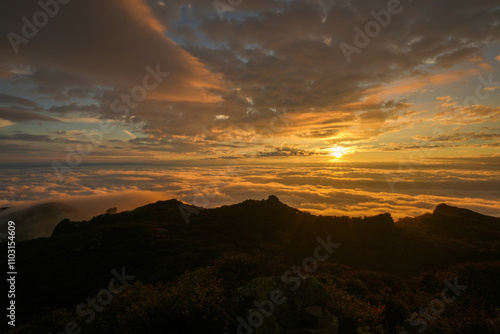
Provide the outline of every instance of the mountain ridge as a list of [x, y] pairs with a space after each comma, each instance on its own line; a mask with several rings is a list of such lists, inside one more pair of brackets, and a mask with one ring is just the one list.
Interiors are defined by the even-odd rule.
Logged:
[[[333, 255], [319, 264], [314, 276], [340, 298], [348, 298], [346, 294], [363, 292], [368, 288], [383, 301], [382, 291], [395, 291], [429, 273], [454, 272], [468, 263], [477, 263], [481, 271], [497, 270], [496, 262], [500, 257], [500, 219], [479, 214], [469, 210], [441, 204], [431, 213], [415, 217], [406, 217], [395, 222], [389, 213], [366, 217], [328, 216], [317, 216], [286, 205], [274, 195], [264, 200], [247, 200], [237, 204], [208, 209], [190, 205], [174, 199], [147, 204], [130, 211], [98, 215], [87, 221], [72, 221], [65, 219], [58, 224], [51, 237], [22, 241], [17, 243], [17, 265], [24, 270], [17, 283], [24, 288], [18, 292], [20, 323], [33, 322], [46, 309], [58, 309], [71, 307], [96, 294], [109, 279], [109, 271], [123, 268], [136, 277], [138, 284], [151, 285], [162, 291], [161, 284], [176, 284], [190, 275], [219, 275], [230, 298], [236, 298], [232, 292], [260, 277], [280, 277], [293, 265], [311, 256], [318, 245], [318, 238], [340, 245]], [[196, 211], [187, 221], [178, 207], [183, 204]], [[496, 293], [489, 291], [483, 295], [496, 304]], [[133, 285], [143, 293], [158, 293], [143, 287]], [[405, 320], [391, 313], [401, 324]], [[342, 280], [355, 278], [350, 284]], [[339, 330], [339, 334], [352, 332]], [[345, 291], [339, 291], [339, 283]]]

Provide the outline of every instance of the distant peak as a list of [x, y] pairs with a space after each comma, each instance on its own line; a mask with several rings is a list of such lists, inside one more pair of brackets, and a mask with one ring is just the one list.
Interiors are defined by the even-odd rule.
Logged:
[[447, 210], [451, 208], [451, 207], [444, 203], [440, 203], [442, 204], [437, 205], [434, 211], [434, 213], [441, 211]]
[[276, 204], [281, 203], [277, 196], [273, 195], [270, 195], [266, 201], [269, 204]]
[[455, 217], [475, 219], [491, 219], [496, 220], [496, 218], [478, 213], [469, 209], [452, 206], [442, 203], [437, 206], [433, 212], [434, 214], [451, 217]]
[[473, 211], [448, 205], [444, 203], [440, 203], [442, 204], [437, 205], [433, 212], [435, 214], [439, 213], [442, 214], [448, 214], [461, 213], [468, 212], [473, 213]]
[[117, 207], [111, 207], [113, 208], [109, 208], [106, 212], [106, 215], [110, 215], [118, 213], [117, 212]]

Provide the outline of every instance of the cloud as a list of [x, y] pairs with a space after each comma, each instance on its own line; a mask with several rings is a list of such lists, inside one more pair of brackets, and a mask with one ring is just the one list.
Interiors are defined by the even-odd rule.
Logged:
[[[34, 83], [42, 93], [56, 95], [62, 90], [75, 88], [88, 89], [97, 85], [114, 87], [114, 94], [119, 97], [121, 92], [129, 92], [134, 87], [143, 83], [143, 77], [148, 74], [146, 66], [171, 73], [167, 80], [148, 96], [152, 99], [160, 101], [218, 101], [211, 90], [221, 89], [219, 79], [194, 57], [178, 46], [169, 38], [164, 35], [165, 28], [155, 16], [150, 8], [141, 0], [111, 0], [104, 2], [96, 2], [72, 1], [66, 5], [60, 7], [59, 13], [27, 44], [19, 45], [20, 52], [16, 55], [6, 38], [0, 45], [0, 50], [3, 55], [3, 62], [13, 64], [31, 64], [32, 74], [17, 78], [16, 82]], [[21, 34], [23, 16], [30, 17], [40, 9], [37, 2], [24, 0], [13, 2], [3, 2], [0, 6], [0, 12], [10, 14], [2, 19], [0, 30], [3, 35], [13, 32]]]
[[[53, 139], [55, 131], [66, 131], [68, 126], [96, 129], [104, 120], [113, 120], [118, 129], [117, 133], [109, 134], [85, 161], [134, 159], [143, 155], [145, 160], [230, 158], [264, 154], [283, 157], [290, 155], [312, 157], [309, 153], [332, 144], [362, 147], [366, 151], [378, 152], [377, 142], [408, 140], [428, 122], [447, 125], [495, 122], [498, 118], [495, 105], [461, 109], [451, 96], [471, 87], [469, 94], [474, 93], [476, 76], [497, 68], [488, 52], [500, 42], [499, 10], [496, 0], [484, 0], [478, 3], [462, 0], [424, 0], [402, 3], [403, 11], [392, 19], [348, 65], [339, 46], [341, 42], [354, 43], [355, 27], [363, 27], [373, 19], [371, 12], [387, 8], [387, 1], [243, 1], [221, 21], [211, 2], [136, 0], [83, 1], [74, 0], [59, 7], [59, 13], [26, 44], [19, 45], [19, 54], [15, 53], [7, 37], [0, 42], [0, 79], [15, 95], [0, 95], [5, 107], [0, 110], [1, 126], [32, 120], [60, 120], [59, 124], [46, 126]], [[25, 0], [9, 1], [0, 3], [0, 34], [22, 33], [22, 16], [31, 19], [40, 8], [37, 2]], [[141, 101], [126, 100], [127, 96], [141, 91], [148, 68], [169, 74]], [[43, 150], [32, 141], [32, 158], [51, 159], [65, 157], [55, 146]], [[433, 111], [428, 104], [436, 95], [443, 111], [431, 117]], [[16, 124], [21, 131], [41, 136], [26, 124]], [[297, 152], [284, 151], [282, 143], [295, 148]], [[486, 88], [493, 93], [496, 86]]]
[[493, 92], [498, 89], [500, 89], [500, 86], [493, 86], [489, 87], [485, 87], [482, 89], [486, 92]]
[[496, 122], [500, 120], [500, 107], [494, 107], [486, 105], [475, 105], [462, 107], [453, 102], [442, 102], [441, 106], [444, 110], [434, 115], [433, 121], [439, 124], [467, 125], [472, 124]]
[[50, 142], [54, 142], [54, 138], [53, 140], [49, 135], [42, 135], [22, 134], [16, 134], [12, 135], [0, 135], [0, 141], [11, 140], [28, 141], [41, 142], [39, 141]]
[[57, 119], [37, 113], [28, 110], [9, 108], [0, 107], [0, 118], [8, 121], [15, 122], [39, 121], [60, 122]]
[[475, 116], [479, 116], [481, 117], [485, 116], [494, 117], [499, 115], [500, 113], [500, 107], [493, 107], [482, 105], [473, 105], [475, 106], [471, 106], [464, 108], [464, 112], [468, 114], [473, 117]]
[[4, 119], [2, 119], [0, 118], [0, 128], [3, 127], [9, 126], [15, 123], [12, 122]]
[[5, 94], [1, 94], [0, 92], [0, 104], [2, 104], [10, 106], [15, 105], [29, 107], [33, 107], [37, 106], [37, 104], [31, 100], [16, 96]]
[[464, 142], [472, 140], [495, 140], [500, 138], [500, 132], [493, 133], [484, 131], [480, 132], [473, 132], [475, 131], [467, 132], [453, 131], [449, 133], [444, 133], [434, 136], [415, 136], [414, 138], [418, 140], [437, 142]]
[[285, 146], [281, 147], [275, 147], [273, 150], [267, 151], [258, 152], [258, 156], [261, 157], [280, 157], [301, 156], [306, 156], [315, 155], [319, 154], [317, 152], [300, 149], [294, 147], [290, 147]]
[[[351, 215], [359, 216], [390, 212], [396, 218], [428, 212], [436, 205], [443, 202], [477, 210], [482, 213], [500, 216], [498, 199], [500, 195], [500, 184], [497, 177], [499, 158], [468, 158], [461, 159], [446, 159], [438, 158], [417, 164], [402, 164], [398, 161], [383, 163], [351, 163], [344, 165], [326, 167], [322, 164], [297, 165], [290, 167], [277, 163], [266, 166], [243, 165], [232, 159], [211, 167], [187, 166], [154, 166], [126, 165], [103, 168], [99, 166], [83, 166], [66, 175], [63, 182], [59, 182], [51, 167], [31, 167], [20, 177], [19, 168], [6, 168], [0, 179], [6, 186], [0, 190], [0, 206], [18, 206], [24, 203], [32, 204], [56, 201], [77, 208], [81, 215], [73, 219], [87, 219], [96, 214], [105, 212], [107, 208], [117, 206], [120, 211], [159, 200], [175, 198], [191, 203], [211, 207], [235, 203], [251, 198], [260, 199], [274, 193], [284, 202], [301, 209], [320, 214]], [[319, 210], [318, 205], [326, 209]], [[314, 207], [307, 203], [315, 203]]]
[[396, 81], [388, 85], [373, 89], [372, 93], [382, 97], [408, 94], [429, 89], [429, 87], [433, 87], [458, 82], [472, 76], [479, 74], [479, 72], [475, 69], [468, 69], [466, 70], [451, 70], [451, 71], [434, 74], [422, 74], [415, 77], [411, 77]]
[[15, 204], [9, 209], [0, 212], [0, 217], [4, 223], [0, 227], [3, 230], [6, 226], [6, 221], [13, 220], [16, 222], [16, 237], [20, 240], [32, 239], [42, 237], [50, 237], [56, 226], [61, 220], [66, 218], [76, 221], [89, 220], [93, 217], [105, 213], [108, 208], [117, 207], [119, 212], [130, 210], [134, 209], [139, 206], [154, 202], [158, 199], [169, 199], [171, 195], [164, 193], [148, 191], [124, 191], [119, 193], [96, 194], [85, 196], [65, 196], [52, 198], [49, 200], [31, 201]]
[[466, 61], [472, 56], [478, 53], [479, 48], [475, 47], [469, 47], [464, 45], [454, 50], [441, 54], [434, 59], [436, 66], [441, 67], [451, 67], [458, 62]]

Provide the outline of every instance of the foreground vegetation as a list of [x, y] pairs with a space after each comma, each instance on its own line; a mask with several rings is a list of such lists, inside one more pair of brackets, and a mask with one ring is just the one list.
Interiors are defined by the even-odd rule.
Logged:
[[[241, 323], [237, 318], [246, 319], [255, 311], [255, 302], [264, 302], [272, 290], [280, 290], [288, 301], [274, 304], [272, 312], [261, 311], [263, 322], [258, 326], [250, 326], [252, 333], [296, 333], [315, 326], [307, 314], [320, 309], [330, 324], [315, 325], [334, 333], [410, 333], [491, 334], [500, 332], [500, 219], [445, 205], [438, 206], [433, 213], [394, 222], [389, 214], [363, 218], [315, 216], [287, 206], [271, 195], [267, 201], [250, 201], [215, 209], [196, 208], [200, 213], [191, 216], [189, 225], [184, 220], [176, 200], [157, 202], [129, 212], [101, 215], [87, 222], [61, 221], [52, 237], [19, 242], [17, 259], [22, 272], [18, 277], [17, 326], [8, 333], [57, 333], [79, 329], [84, 333], [236, 333]], [[326, 241], [330, 235], [331, 241], [340, 245], [328, 258], [312, 267], [305, 259], [313, 257], [318, 246], [318, 237]], [[93, 316], [77, 314], [77, 305], [87, 305], [103, 289], [115, 289], [110, 300], [105, 299]], [[114, 270], [119, 273], [123, 268], [132, 279], [122, 286], [110, 285]], [[283, 277], [303, 284], [294, 291]]]

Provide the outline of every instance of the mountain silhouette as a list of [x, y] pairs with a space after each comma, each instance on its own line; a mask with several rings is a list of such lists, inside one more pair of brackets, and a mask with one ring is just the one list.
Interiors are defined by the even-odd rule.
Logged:
[[23, 240], [35, 238], [41, 236], [50, 236], [54, 228], [54, 222], [59, 221], [70, 213], [75, 212], [75, 208], [69, 205], [57, 202], [50, 202], [19, 209], [13, 207], [3, 208], [0, 212], [0, 217], [4, 225], [9, 221], [14, 221], [18, 223], [16, 227], [16, 238], [19, 240]]
[[[444, 204], [438, 205], [434, 211], [417, 217], [407, 217], [395, 222], [389, 213], [368, 217], [340, 217], [318, 216], [290, 207], [271, 194], [266, 200], [251, 200], [211, 209], [196, 207], [174, 199], [150, 204], [125, 212], [99, 215], [87, 221], [61, 220], [50, 237], [17, 242], [17, 266], [23, 270], [17, 281], [18, 327], [11, 333], [60, 332], [68, 321], [74, 321], [87, 333], [140, 333], [145, 327], [149, 333], [203, 333], [250, 332], [240, 320], [251, 314], [254, 301], [281, 289], [288, 301], [266, 318], [265, 324], [249, 328], [256, 333], [304, 333], [310, 329], [321, 333], [394, 333], [409, 328], [408, 316], [420, 307], [427, 306], [442, 289], [444, 278], [451, 282], [456, 277], [468, 284], [467, 294], [452, 305], [458, 310], [468, 309], [470, 319], [482, 319], [481, 333], [495, 333], [499, 319], [494, 310], [500, 306], [500, 237], [500, 219]], [[75, 307], [108, 286], [112, 270], [119, 272], [124, 268], [135, 280], [88, 324], [75, 311]], [[477, 331], [478, 325], [458, 313], [448, 312], [445, 317], [429, 325], [437, 333], [442, 333], [450, 323], [461, 321], [458, 326], [465, 334], [471, 328]], [[292, 292], [284, 282], [295, 282], [301, 288]], [[302, 274], [287, 273], [298, 264], [303, 268]], [[327, 259], [310, 262], [320, 254]]]

